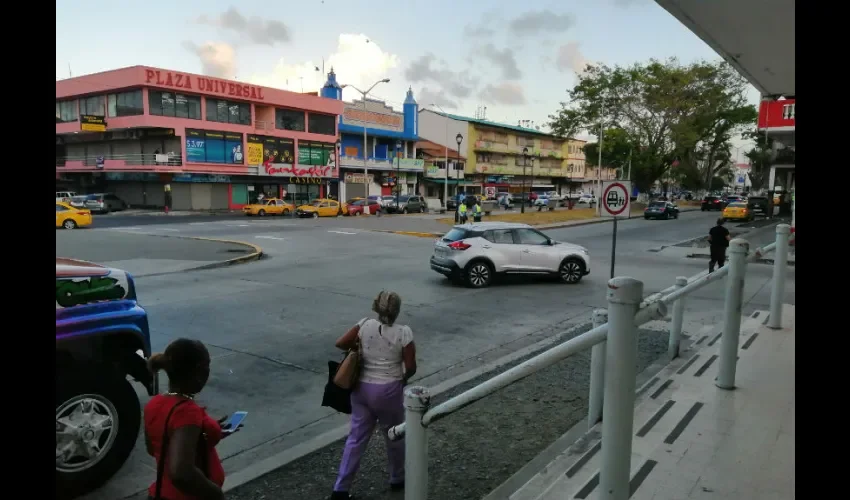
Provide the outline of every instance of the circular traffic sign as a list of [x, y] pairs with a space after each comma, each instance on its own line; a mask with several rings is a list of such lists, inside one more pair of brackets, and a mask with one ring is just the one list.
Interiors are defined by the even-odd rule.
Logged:
[[626, 210], [629, 204], [629, 194], [626, 188], [623, 184], [615, 182], [608, 186], [603, 193], [601, 202], [606, 212], [613, 216], [619, 215]]

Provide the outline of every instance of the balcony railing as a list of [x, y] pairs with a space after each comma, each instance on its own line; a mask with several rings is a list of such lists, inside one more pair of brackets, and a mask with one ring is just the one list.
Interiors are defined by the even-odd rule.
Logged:
[[109, 167], [134, 166], [182, 166], [182, 159], [179, 153], [172, 152], [164, 154], [141, 154], [80, 156], [74, 156], [60, 157], [56, 158], [56, 167], [62, 167], [74, 168], [85, 167]]
[[392, 440], [406, 438], [405, 457], [406, 471], [404, 500], [426, 500], [428, 496], [428, 466], [427, 429], [430, 425], [518, 381], [580, 352], [591, 349], [588, 431], [602, 420], [601, 467], [599, 475], [600, 498], [627, 499], [630, 495], [631, 463], [636, 393], [637, 340], [638, 326], [666, 316], [668, 304], [673, 308], [668, 353], [671, 358], [678, 357], [685, 311], [684, 302], [686, 296], [727, 276], [724, 316], [718, 374], [715, 384], [721, 389], [734, 390], [747, 263], [775, 250], [773, 280], [768, 327], [781, 328], [783, 300], [791, 226], [780, 224], [776, 230], [776, 242], [750, 253], [747, 240], [735, 239], [730, 242], [728, 264], [713, 273], [702, 272], [690, 278], [678, 277], [675, 285], [642, 300], [643, 282], [629, 277], [615, 277], [608, 282], [608, 310], [594, 311], [592, 329], [546, 351], [432, 408], [429, 389], [421, 386], [409, 386], [404, 390], [405, 422], [388, 429], [388, 437]]

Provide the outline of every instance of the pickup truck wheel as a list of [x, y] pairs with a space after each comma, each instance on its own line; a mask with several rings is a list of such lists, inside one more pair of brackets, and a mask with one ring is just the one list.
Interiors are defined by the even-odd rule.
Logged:
[[139, 400], [130, 382], [120, 375], [84, 373], [71, 376], [67, 373], [56, 379], [56, 498], [72, 498], [95, 489], [112, 477], [120, 468], [132, 452], [139, 432], [141, 413]]

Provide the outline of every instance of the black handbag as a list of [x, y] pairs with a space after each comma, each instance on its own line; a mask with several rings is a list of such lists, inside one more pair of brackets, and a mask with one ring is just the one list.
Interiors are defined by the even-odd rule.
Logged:
[[336, 385], [333, 381], [341, 363], [334, 361], [328, 361], [328, 380], [325, 386], [321, 406], [328, 407], [345, 414], [351, 414], [352, 410], [350, 396], [351, 398], [351, 389], [344, 389]]
[[[177, 407], [190, 400], [183, 399], [172, 406], [166, 418], [164, 427], [163, 438], [159, 461], [157, 465], [157, 473], [155, 491], [155, 495], [152, 500], [165, 500], [161, 498], [162, 477], [163, 479], [165, 461], [167, 454], [168, 446], [170, 439], [168, 431], [168, 423], [172, 414]], [[198, 449], [196, 452], [196, 463], [201, 471], [208, 477], [207, 471], [208, 453], [205, 436], [203, 433], [199, 436], [198, 445]]]

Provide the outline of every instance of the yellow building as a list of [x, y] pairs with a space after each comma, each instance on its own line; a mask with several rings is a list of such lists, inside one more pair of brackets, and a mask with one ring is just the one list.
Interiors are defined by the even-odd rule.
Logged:
[[[466, 192], [490, 194], [499, 191], [522, 192], [532, 191], [543, 192], [547, 191], [568, 192], [570, 182], [582, 182], [584, 178], [584, 154], [582, 150], [585, 141], [563, 139], [535, 129], [498, 123], [485, 120], [442, 113], [426, 109], [421, 111], [419, 136], [435, 143], [454, 148], [458, 148], [457, 137], [462, 138], [458, 153], [465, 159], [463, 188]], [[581, 188], [573, 186], [574, 191]]]

